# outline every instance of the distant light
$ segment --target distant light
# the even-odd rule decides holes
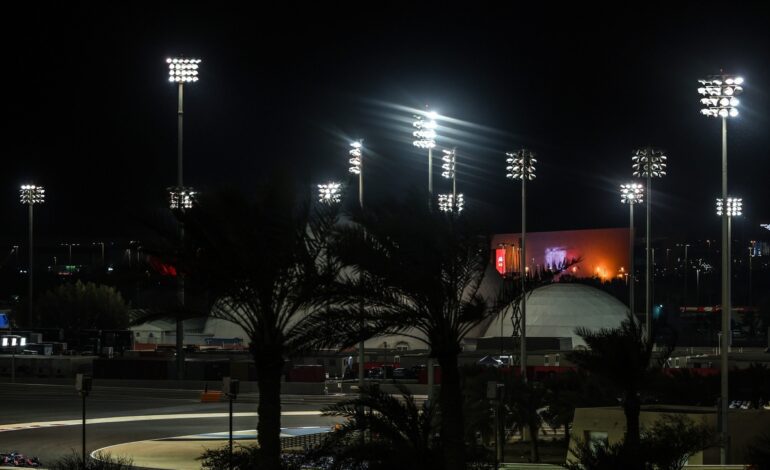
[[[20,340],[20,346],[26,346],[26,337],[21,337]]]
[[[348,153],[353,157],[348,160],[351,165],[349,168],[349,172],[358,175],[361,173],[362,157],[362,141],[358,140],[350,143],[351,149]]]
[[[531,180],[535,179],[536,175],[535,173],[537,160],[534,153],[525,149],[523,149],[516,152],[507,152],[506,167],[506,177],[510,179],[524,179]]]
[[[179,209],[191,209],[196,201],[197,193],[192,187],[171,187],[167,189],[169,193],[169,205],[172,210]]]
[[[658,178],[666,175],[666,162],[667,158],[662,151],[648,148],[635,151],[632,157],[633,165],[632,163],[633,175],[637,177],[646,177],[648,176]]]
[[[198,70],[201,59],[189,59],[167,58],[165,62],[169,64],[169,82],[186,83],[198,81]]]
[[[742,85],[744,81],[742,77],[723,75],[719,76],[713,76],[699,80],[700,86],[696,89],[702,97],[699,102],[707,107],[701,109],[701,114],[710,117],[737,117],[739,113],[736,109],[740,102],[734,96],[740,94],[743,90]]]
[[[329,182],[325,184],[318,184],[318,197],[319,202],[326,204],[333,204],[341,202],[341,191],[342,185],[337,182]]]
[[[717,198],[716,203],[716,211],[718,216],[722,216],[726,210],[727,217],[742,216],[742,198],[728,197],[727,200],[727,204],[725,205],[722,198]]]
[[[430,117],[430,113],[428,113],[428,120],[423,119],[421,115],[416,115],[413,125],[416,129],[413,133],[413,135],[416,139],[413,143],[413,145],[419,148],[426,148],[431,149],[435,147],[435,140],[437,136],[435,130],[437,125],[434,119]]]
[[[629,183],[620,185],[621,197],[621,202],[627,204],[634,204],[643,202],[643,185],[636,183]]]
[[[458,193],[456,203],[453,194],[449,193],[450,194],[438,194],[438,202],[439,210],[443,212],[455,212],[460,213],[464,208],[464,196],[462,193]]]
[[[45,203],[45,190],[42,186],[38,186],[29,184],[25,184],[20,186],[20,203],[29,205],[40,204]]]
[[[444,178],[451,179],[455,177],[456,149],[444,149],[442,159],[445,162],[441,165],[443,170],[442,175]]]

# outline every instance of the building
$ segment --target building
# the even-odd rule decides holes
[[[604,229],[574,230],[547,232],[535,232],[527,233],[526,247],[527,257],[525,267],[527,272],[536,273],[545,270],[558,270],[570,263],[574,263],[568,270],[569,274],[578,277],[598,277],[605,281],[615,277],[626,277],[629,261],[629,228],[608,228]],[[521,235],[517,233],[495,235],[492,239],[492,248],[495,252],[495,268],[504,275],[520,271],[520,257]]]

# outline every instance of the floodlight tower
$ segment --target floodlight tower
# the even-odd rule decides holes
[[[635,279],[634,256],[634,222],[633,209],[635,204],[643,202],[643,185],[636,183],[628,183],[620,185],[621,197],[621,202],[629,205],[630,214],[629,229],[629,307],[632,317],[635,313],[635,304],[634,289]]]
[[[358,176],[358,183],[359,192],[358,196],[360,208],[363,210],[363,164],[362,139],[350,143],[349,155],[352,157],[349,160],[350,165],[349,172]],[[360,340],[358,347],[358,361],[359,359],[358,376],[359,388],[363,391],[364,380],[365,346],[364,338]],[[362,319],[363,317],[363,304],[362,307]],[[364,325],[362,324],[362,330]]]
[[[521,289],[522,294],[519,323],[520,337],[520,370],[522,379],[526,381],[527,352],[526,347],[526,229],[526,182],[534,180],[537,160],[534,153],[526,149],[522,149],[518,151],[506,154],[506,178],[514,180],[521,180],[521,234],[520,267]]]
[[[651,237],[651,204],[652,178],[659,178],[666,175],[666,162],[667,158],[662,151],[647,147],[648,148],[636,150],[632,158],[633,163],[632,167],[634,176],[646,178],[646,232],[645,297],[645,334],[648,341],[652,339],[652,260]]]
[[[29,220],[28,233],[28,257],[29,261],[28,270],[28,318],[31,325],[37,325],[34,313],[33,306],[33,285],[34,263],[34,241],[33,237],[34,211],[34,205],[45,203],[45,189],[41,186],[30,184],[26,184],[20,186],[20,202],[28,206],[28,216]]]
[[[743,90],[744,79],[739,76],[723,74],[712,76],[699,80],[698,92],[702,97],[700,101],[703,106],[700,113],[708,117],[721,118],[722,130],[722,184],[721,199],[729,203],[728,192],[727,165],[727,119],[739,116],[738,107],[740,103],[737,97]],[[731,274],[730,243],[728,230],[729,216],[727,211],[722,211],[722,279],[722,323],[721,348],[721,405],[722,427],[720,431],[722,440],[722,449],[720,455],[720,462],[724,465],[729,459],[728,451],[729,446],[727,430],[728,362],[728,352],[731,333],[730,324]]]
[[[177,83],[178,95],[177,120],[178,128],[177,163],[177,180],[176,187],[169,189],[172,208],[184,212],[188,207],[185,202],[186,195],[190,188],[184,188],[183,173],[183,109],[184,85],[199,81],[198,72],[201,59],[178,57],[165,59],[169,69],[168,82]],[[182,319],[178,317],[176,322],[177,360],[177,378],[181,380],[184,376],[184,359],[183,342],[184,332]],[[177,272],[177,298],[180,309],[184,309],[185,301],[185,293],[184,276],[183,272]],[[180,222],[179,227],[180,242],[184,242],[184,226]],[[192,204],[191,198],[188,203]]]

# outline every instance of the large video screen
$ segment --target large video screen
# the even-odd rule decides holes
[[[0,313],[0,329],[6,329],[10,327],[9,320],[7,314],[4,313]]]

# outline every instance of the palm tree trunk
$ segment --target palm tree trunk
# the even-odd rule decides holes
[[[539,435],[538,437],[539,430],[537,425],[533,424],[529,426],[530,432],[531,443],[530,447],[531,453],[531,461],[534,463],[539,463],[540,459],[539,450],[539,441],[538,443]]]
[[[280,470],[281,466],[280,459],[280,427],[281,423],[280,382],[284,361],[281,353],[262,351],[254,353],[254,357],[257,374],[257,380],[259,388],[259,396],[257,434],[260,453],[261,468],[268,470]]]
[[[625,445],[627,453],[632,462],[638,462],[640,443],[640,401],[635,391],[626,393],[624,408],[624,412],[626,420],[626,430]],[[641,468],[640,465],[633,468]]]
[[[441,385],[439,398],[441,422],[440,424],[442,451],[444,458],[444,470],[465,470],[464,418],[462,413],[463,407],[463,401],[460,386],[459,370],[457,360],[457,353],[438,354],[438,361],[441,367]]]

